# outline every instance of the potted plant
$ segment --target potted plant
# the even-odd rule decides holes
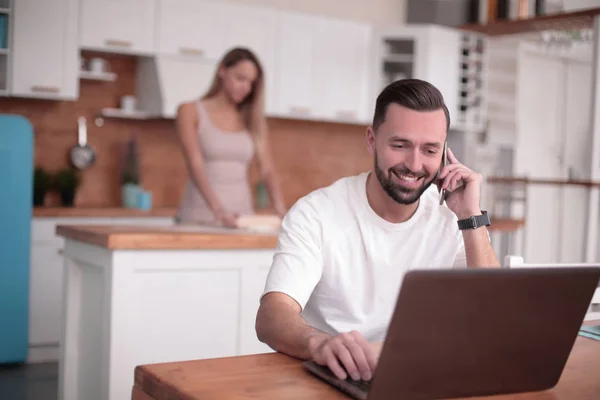
[[[45,197],[46,193],[51,189],[52,182],[52,178],[50,174],[41,167],[37,167],[34,169],[33,182],[34,180],[33,195],[33,205],[37,207],[38,206],[44,206]]]
[[[65,168],[58,171],[54,177],[53,182],[53,187],[59,194],[63,206],[72,207],[74,203],[76,192],[80,184],[80,177],[77,171],[72,168]]]
[[[137,156],[137,145],[136,140],[132,138],[127,143],[121,181],[122,187],[122,197],[123,205],[127,208],[137,208],[138,196],[141,189],[140,184],[139,168]]]

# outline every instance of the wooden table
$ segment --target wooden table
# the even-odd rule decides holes
[[[218,359],[178,362],[138,366],[135,370],[135,384],[132,391],[132,400],[193,400],[276,399],[280,400],[299,399],[347,399],[348,397],[304,370],[300,361],[278,353],[271,353]],[[600,342],[579,336],[559,382],[553,390],[525,394],[484,397],[491,400],[600,400]],[[481,397],[468,400],[485,399]]]

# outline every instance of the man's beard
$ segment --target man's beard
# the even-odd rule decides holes
[[[376,176],[387,195],[399,204],[408,205],[415,203],[429,187],[437,177],[437,173],[433,178],[428,181],[429,174],[425,171],[419,173],[415,173],[405,168],[397,167],[393,167],[388,170],[387,174],[381,169],[379,168],[377,154],[375,154],[374,167]],[[422,182],[421,186],[413,189],[404,187],[393,181],[392,174],[396,174],[397,176],[404,175],[415,177],[420,177]]]

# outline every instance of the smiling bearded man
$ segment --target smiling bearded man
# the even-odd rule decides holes
[[[491,246],[485,226],[469,226],[470,216],[486,219],[479,207],[481,176],[460,163],[448,148],[447,153],[449,164],[441,168],[450,120],[449,112],[438,89],[423,80],[410,79],[395,82],[386,87],[376,100],[373,122],[366,132],[366,145],[374,163],[373,171],[340,179],[327,187],[316,190],[297,201],[284,218],[277,246],[256,320],[257,337],[275,350],[303,359],[310,359],[327,366],[341,379],[347,378],[370,380],[376,365],[379,346],[385,337],[404,274],[411,269],[498,266],[498,261]],[[447,190],[446,202],[440,206],[438,188]]]

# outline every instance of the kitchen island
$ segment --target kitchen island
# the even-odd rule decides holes
[[[122,399],[130,397],[135,365],[191,359],[199,359],[271,352],[270,348],[258,341],[255,334],[254,321],[277,241],[276,232],[264,233],[195,226],[140,227],[134,226],[77,226],[59,225],[56,234],[65,238],[64,256],[65,260],[63,314],[59,380],[59,399]]]

